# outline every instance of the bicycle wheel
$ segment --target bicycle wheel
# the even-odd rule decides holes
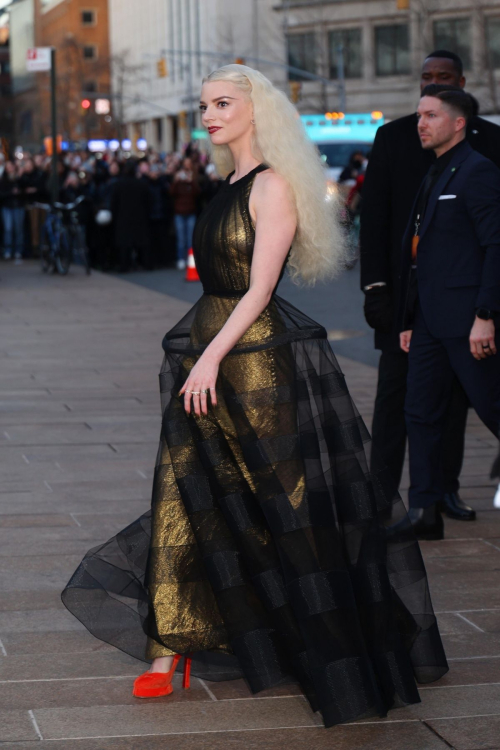
[[[86,274],[90,275],[91,271],[89,254],[85,239],[85,233],[83,227],[78,225],[74,228],[73,241],[73,255],[78,257],[85,270]]]
[[[68,272],[71,264],[72,254],[71,245],[67,230],[65,227],[61,227],[59,232],[57,253],[55,255],[55,262],[58,273],[65,276]]]
[[[45,226],[42,226],[40,238],[40,257],[41,269],[43,273],[46,273],[54,270],[54,266],[53,257],[48,230]]]

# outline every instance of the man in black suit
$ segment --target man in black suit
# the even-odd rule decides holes
[[[382,350],[379,366],[378,386],[372,427],[373,453],[380,455],[394,478],[394,490],[399,486],[405,454],[406,434],[404,407],[408,366],[407,355],[400,349],[395,310],[400,289],[398,276],[402,240],[414,200],[422,181],[435,159],[433,150],[423,150],[418,136],[416,113],[386,124],[378,130],[364,182],[361,218],[361,285],[365,292],[365,314],[367,321],[375,330],[375,347]],[[459,484],[458,480],[462,463],[468,400],[456,379],[451,393],[445,430],[443,460],[444,486],[440,506],[449,516],[463,520],[473,520],[476,513],[462,502],[458,494]],[[430,83],[447,84],[461,87],[465,85],[460,58],[448,51],[437,50],[426,59],[422,68],[421,89]],[[500,166],[500,127],[474,115],[468,124],[466,137],[471,146]]]
[[[500,171],[492,162],[473,150],[466,138],[466,125],[473,115],[475,101],[461,89],[449,86],[431,85],[425,88],[417,111],[419,136],[424,149],[434,151],[436,158],[418,192],[403,241],[399,314],[401,322],[400,346],[410,356],[405,411],[409,443],[410,465],[409,518],[419,538],[438,539],[443,537],[443,522],[438,508],[443,492],[441,457],[444,419],[454,376],[458,378],[477,414],[498,438],[500,430],[500,355],[496,355],[500,340],[495,324],[500,324]]]

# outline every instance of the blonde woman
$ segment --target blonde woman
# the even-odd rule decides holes
[[[400,498],[387,496],[384,471],[370,476],[364,451],[369,436],[352,402],[323,328],[275,294],[286,266],[294,279],[309,283],[333,277],[343,268],[343,241],[335,213],[325,199],[325,179],[317,152],[307,139],[292,104],[262,74],[243,65],[228,65],[212,73],[203,83],[200,107],[212,144],[214,161],[227,180],[196,223],[193,246],[204,293],[195,306],[163,340],[165,357],[160,376],[163,416],[151,510],[103,546],[89,552],[63,592],[63,603],[98,637],[152,665],[134,684],[134,695],[144,698],[170,694],[176,663],[185,656],[184,686],[188,687],[190,665],[196,676],[215,681],[245,676],[253,693],[289,680],[299,682],[313,710],[320,710],[326,726],[372,715],[384,716],[390,707],[420,701],[415,683],[436,680],[448,670],[430,600],[423,562]],[[388,534],[386,523],[398,531]]]

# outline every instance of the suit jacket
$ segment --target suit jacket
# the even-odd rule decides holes
[[[432,335],[439,338],[468,337],[474,321],[476,308],[483,307],[500,312],[500,170],[490,161],[476,152],[465,140],[436,182],[430,194],[420,231],[417,261],[417,279],[419,304],[428,328]],[[417,195],[403,240],[401,270],[401,287],[399,309],[400,331],[405,329],[406,302],[411,264],[411,242],[414,231],[413,217],[418,199]]]
[[[416,195],[424,178],[435,159],[434,152],[422,149],[418,135],[416,113],[393,121],[381,127],[377,132],[363,187],[363,200],[361,214],[360,248],[361,252],[361,287],[377,281],[386,281],[394,303],[394,330],[393,334],[375,333],[375,347],[386,351],[400,351],[396,322],[397,302],[399,295],[399,276],[402,241]],[[500,168],[500,127],[476,116],[468,125],[467,140],[473,148],[491,160]]]

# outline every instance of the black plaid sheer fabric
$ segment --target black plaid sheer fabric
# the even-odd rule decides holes
[[[62,594],[63,602],[95,636],[144,661],[174,653],[193,653],[193,674],[212,681],[245,677],[254,693],[287,681],[298,682],[314,710],[320,710],[326,727],[367,716],[385,716],[389,708],[419,702],[417,684],[438,680],[448,669],[431,602],[423,560],[400,497],[390,495],[391,484],[383,469],[370,475],[367,462],[369,435],[351,398],[323,328],[275,294],[267,307],[221,364],[217,384],[218,405],[205,416],[187,416],[178,393],[194,363],[226,321],[248,287],[255,232],[249,209],[249,196],[256,173],[266,168],[263,164],[235,183],[226,182],[198,220],[194,238],[195,258],[205,292],[199,301],[162,342],[165,355],[160,375],[162,422],[150,510],[106,543],[88,552]]]

